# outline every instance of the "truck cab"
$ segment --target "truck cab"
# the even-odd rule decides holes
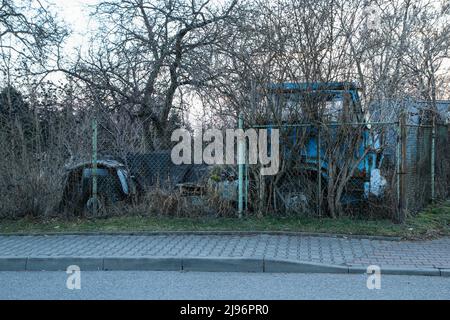
[[[343,168],[346,159],[340,159],[339,153],[330,155],[330,145],[339,144],[338,152],[350,147],[346,145],[346,138],[338,140],[337,136],[342,135],[341,129],[346,126],[349,135],[356,133],[359,137],[357,146],[351,146],[354,151],[354,163],[356,167],[352,175],[345,192],[341,198],[341,202],[348,204],[359,202],[368,196],[372,188],[370,179],[377,167],[377,153],[374,147],[370,132],[370,125],[367,124],[359,93],[360,88],[357,84],[349,82],[316,82],[314,83],[287,83],[271,84],[267,87],[266,96],[266,106],[271,112],[271,126],[280,128],[280,136],[285,131],[287,143],[280,142],[282,147],[280,151],[284,159],[291,159],[294,166],[291,170],[290,181],[299,171],[299,176],[306,173],[315,179],[320,176],[326,187],[329,176],[329,164],[334,160],[333,167],[338,171]],[[285,190],[293,188],[283,186],[279,189]]]

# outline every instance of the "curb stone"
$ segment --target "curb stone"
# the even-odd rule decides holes
[[[216,272],[251,272],[284,273],[320,273],[343,274],[365,274],[367,269],[363,266],[354,266],[334,265],[279,259],[267,258],[197,257],[30,257],[26,258],[0,257],[0,271],[65,271],[69,265],[78,265],[81,270],[90,271],[108,270],[113,271],[182,271]],[[381,268],[381,273],[387,275],[445,276],[450,278],[450,269],[422,268],[406,268],[387,266]]]
[[[348,267],[344,266],[323,264],[304,262],[285,260],[264,259],[264,272],[281,273],[349,273]]]
[[[435,268],[405,268],[393,266],[384,266],[386,267],[380,266],[382,276],[383,275],[400,275],[423,276],[440,276],[441,274],[440,270]],[[367,267],[361,266],[349,266],[349,274],[367,274]]]
[[[440,270],[439,269],[431,268],[405,268],[397,267],[385,266],[387,267],[380,266],[381,268],[381,274],[390,275],[403,275],[424,276],[440,276],[441,274]]]
[[[193,258],[186,257],[188,258],[183,258],[183,271],[194,271],[217,272],[264,272],[264,265],[263,259],[239,258],[208,258],[210,257],[202,258],[197,257]]]
[[[25,271],[27,266],[27,258],[6,257],[0,257],[0,271]]]
[[[367,267],[361,266],[348,266],[349,274],[367,274]]]
[[[103,260],[103,270],[116,271],[181,271],[183,268],[182,258],[160,257],[104,257]]]
[[[450,277],[450,269],[440,269],[440,275],[444,277]]]
[[[91,257],[27,257],[26,271],[66,271],[68,266],[75,265],[79,266],[81,270],[92,271],[96,271],[103,270],[103,258]]]

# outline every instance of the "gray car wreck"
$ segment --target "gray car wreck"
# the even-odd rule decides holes
[[[100,209],[108,204],[116,203],[122,201],[131,201],[133,196],[137,194],[136,184],[124,164],[115,160],[98,160],[96,173],[97,179],[98,200]],[[83,162],[73,165],[67,166],[64,182],[64,187],[61,205],[62,208],[76,215],[83,215],[87,211],[89,214],[92,203],[92,187],[93,171],[91,162]]]
[[[206,193],[214,190],[224,201],[234,201],[237,197],[237,181],[235,176],[223,168],[217,168],[211,172],[212,167],[205,165],[173,165],[168,151],[140,154],[131,154],[126,157],[125,161],[106,159],[97,160],[97,191],[98,207],[97,216],[106,215],[107,207],[121,203],[139,203],[148,191],[156,188],[178,193],[182,196],[197,202],[201,202]],[[92,195],[93,175],[92,162],[86,161],[67,166],[60,210],[78,216],[92,216],[94,199]]]

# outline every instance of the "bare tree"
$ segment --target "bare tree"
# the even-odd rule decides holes
[[[411,79],[410,87],[417,92],[417,96],[429,102],[432,109],[436,110],[436,100],[439,99],[439,87],[445,80],[445,72],[446,71],[444,64],[450,57],[450,25],[448,22],[450,18],[450,7],[443,2],[441,6],[437,6],[435,2],[431,1],[421,8],[416,8],[419,13],[416,19],[414,37],[411,37],[411,45],[407,51],[404,65]]]
[[[33,72],[39,73],[43,71],[50,61],[48,60],[61,46],[68,33],[64,25],[56,18],[49,5],[43,1],[35,0],[1,0],[0,7],[0,54],[1,64],[6,80],[10,82],[12,75],[10,71],[14,69],[14,75],[22,74]]]
[[[88,57],[79,59],[77,63],[70,68],[60,67],[64,71],[107,93],[113,109],[121,109],[147,123],[146,132],[149,136],[154,133],[156,149],[166,138],[171,115],[174,111],[174,100],[181,87],[189,86],[195,87],[205,85],[219,74],[213,67],[210,52],[221,36],[220,30],[233,15],[237,0],[222,5],[208,0],[202,1],[162,1],[128,0],[126,1],[105,1],[99,4],[94,14],[100,20],[102,25]]]

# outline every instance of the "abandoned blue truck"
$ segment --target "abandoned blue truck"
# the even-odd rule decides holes
[[[265,94],[267,98],[267,107],[273,111],[272,119],[266,127],[270,129],[279,128],[281,138],[284,134],[284,141],[280,141],[282,161],[290,164],[289,173],[279,179],[274,189],[278,196],[274,196],[273,201],[279,198],[287,211],[297,206],[302,210],[315,210],[318,197],[323,198],[327,193],[331,165],[335,173],[345,169],[342,167],[350,162],[351,173],[344,191],[341,195],[340,200],[342,204],[349,205],[360,203],[366,200],[371,194],[378,197],[382,195],[386,180],[381,176],[379,168],[382,160],[379,145],[372,133],[360,101],[359,88],[356,84],[347,82],[333,82],[329,83],[291,83],[271,84]],[[337,139],[343,126],[354,129],[353,134],[359,135],[354,139]],[[349,148],[352,154],[350,161],[342,156]],[[330,153],[330,147],[332,143],[336,144],[334,153]],[[351,148],[347,145],[350,141],[356,141],[356,145]],[[350,129],[349,135],[353,133]]]

